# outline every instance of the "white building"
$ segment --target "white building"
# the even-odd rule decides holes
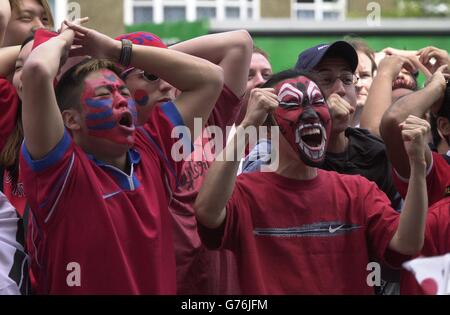
[[[218,22],[225,21],[257,21],[261,20],[261,2],[266,1],[270,1],[269,5],[277,7],[278,0],[123,0],[123,16],[125,25],[144,23],[158,23],[185,20],[190,22],[203,19],[207,19]],[[327,20],[345,20],[347,5],[347,0],[290,0],[288,13],[282,18],[296,20],[314,20],[318,21]],[[70,12],[71,0],[49,0],[54,10],[57,25],[61,23],[69,10]],[[282,1],[284,6],[287,1]]]

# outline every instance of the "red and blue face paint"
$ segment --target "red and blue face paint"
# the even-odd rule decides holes
[[[145,90],[139,89],[137,90],[136,90],[134,94],[134,98],[137,104],[138,105],[142,107],[147,105],[150,99],[149,96]]]
[[[296,153],[297,152],[304,163],[313,167],[319,166],[324,161],[327,144],[331,130],[331,119],[328,107],[325,101],[322,93],[316,84],[305,76],[301,76],[296,78],[286,80],[278,84],[275,89],[278,96],[279,106],[275,112],[274,117],[278,124],[281,132]]]
[[[129,145],[134,145],[135,129],[135,125],[137,118],[136,104],[129,94],[123,81],[118,78],[112,71],[104,69],[90,75],[86,79],[84,83],[84,88],[82,96],[82,104],[88,134],[95,137],[108,139],[115,143]]]

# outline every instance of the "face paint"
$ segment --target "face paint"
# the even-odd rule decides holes
[[[136,125],[138,120],[138,114],[135,100],[131,98],[131,99],[128,100],[128,108],[129,108],[133,118],[133,124]]]
[[[124,84],[112,71],[104,69],[90,75],[85,79],[82,97],[82,103],[86,126],[90,136],[107,139],[115,143],[129,145],[134,145],[135,128],[135,124],[137,116],[136,106],[134,101],[129,95],[129,93]]]
[[[149,96],[146,92],[146,91],[139,89],[138,91],[137,89],[134,95],[134,98],[136,102],[139,106],[145,106],[148,104],[149,100]]]
[[[283,135],[294,150],[299,156],[305,164],[314,167],[319,166],[324,160],[328,140],[331,130],[331,120],[328,107],[320,90],[316,84],[305,76],[298,77],[286,80],[278,84],[275,88],[280,105],[274,113],[274,117],[278,124]]]

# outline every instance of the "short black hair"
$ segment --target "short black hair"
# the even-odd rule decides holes
[[[280,82],[289,79],[301,76],[305,76],[309,78],[311,81],[315,81],[311,78],[311,74],[309,72],[293,69],[289,69],[277,73],[272,75],[272,77],[261,87],[264,88],[269,88],[273,87],[279,83]]]

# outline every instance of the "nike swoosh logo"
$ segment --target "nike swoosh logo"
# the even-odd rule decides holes
[[[118,192],[114,192],[109,194],[103,195],[103,199],[105,200],[115,196],[116,195],[122,192],[123,191],[116,191]]]
[[[326,45],[318,47],[318,50],[321,50],[325,48],[329,47],[329,45]]]
[[[345,225],[346,224],[342,225],[336,228],[332,228],[330,224],[329,228],[329,233],[332,234],[333,234],[345,226]]]

